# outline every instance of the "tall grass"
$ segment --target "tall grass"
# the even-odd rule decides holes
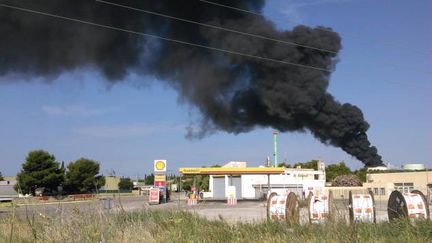
[[[92,213],[81,213],[77,212],[66,215],[55,215],[50,217],[37,214],[26,217],[12,217],[12,215],[0,219],[0,242],[393,242],[432,242],[432,222],[418,222],[414,224],[404,221],[393,222],[389,223],[349,225],[343,222],[321,225],[314,225],[292,226],[282,223],[273,223],[267,222],[230,224],[222,220],[211,221],[185,211],[154,211],[144,210],[139,212],[126,212],[106,213],[102,211],[96,211]]]

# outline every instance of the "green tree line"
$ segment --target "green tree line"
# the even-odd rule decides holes
[[[99,175],[100,167],[99,162],[85,158],[81,158],[68,164],[65,169],[64,162],[61,163],[57,162],[55,156],[44,150],[36,150],[28,153],[21,170],[17,175],[17,184],[14,186],[16,191],[23,194],[30,194],[35,195],[36,189],[43,188],[43,194],[54,195],[62,193],[86,193],[97,192],[105,183],[105,178],[101,175]]]

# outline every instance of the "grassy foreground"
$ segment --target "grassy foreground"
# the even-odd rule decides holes
[[[403,221],[399,222],[372,224],[361,224],[353,226],[341,223],[318,225],[290,226],[278,223],[230,224],[222,220],[214,221],[207,220],[190,213],[181,211],[143,211],[141,212],[129,212],[107,214],[99,212],[100,213],[85,214],[75,213],[68,215],[50,217],[38,215],[18,218],[10,216],[0,219],[0,242],[393,242],[432,242],[432,222],[419,222],[413,225]]]

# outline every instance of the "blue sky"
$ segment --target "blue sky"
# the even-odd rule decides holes
[[[34,149],[44,149],[55,155],[58,161],[70,162],[81,157],[87,157],[99,161],[104,175],[112,170],[121,175],[130,176],[143,175],[151,172],[154,159],[168,159],[168,169],[175,171],[180,167],[219,164],[232,160],[248,161],[250,166],[262,164],[266,157],[272,154],[272,129],[258,129],[246,134],[234,135],[221,132],[201,140],[189,140],[185,138],[186,126],[200,117],[193,108],[179,102],[177,94],[163,83],[144,77],[131,76],[124,82],[109,87],[104,83],[101,75],[90,70],[78,70],[64,74],[49,82],[42,80],[21,80],[10,77],[15,82],[0,82],[0,171],[5,175],[12,175],[18,172],[27,153]],[[368,135],[372,143],[376,145],[385,162],[395,165],[414,162],[432,167],[432,112],[431,108],[432,26],[432,1],[320,0],[308,1],[268,0],[264,12],[280,29],[290,28],[296,23],[333,27],[342,37],[343,48],[329,90],[339,101],[352,103],[360,107],[371,126]],[[286,160],[290,163],[320,158],[329,163],[344,161],[353,168],[360,168],[362,164],[338,148],[323,145],[307,133],[284,133],[279,136],[280,160]]]

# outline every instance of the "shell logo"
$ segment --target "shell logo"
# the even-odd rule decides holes
[[[156,164],[156,169],[159,170],[163,170],[165,167],[165,163],[162,161],[157,161]]]
[[[164,160],[155,160],[154,163],[154,170],[157,171],[161,172],[162,171],[166,171],[166,161]]]

